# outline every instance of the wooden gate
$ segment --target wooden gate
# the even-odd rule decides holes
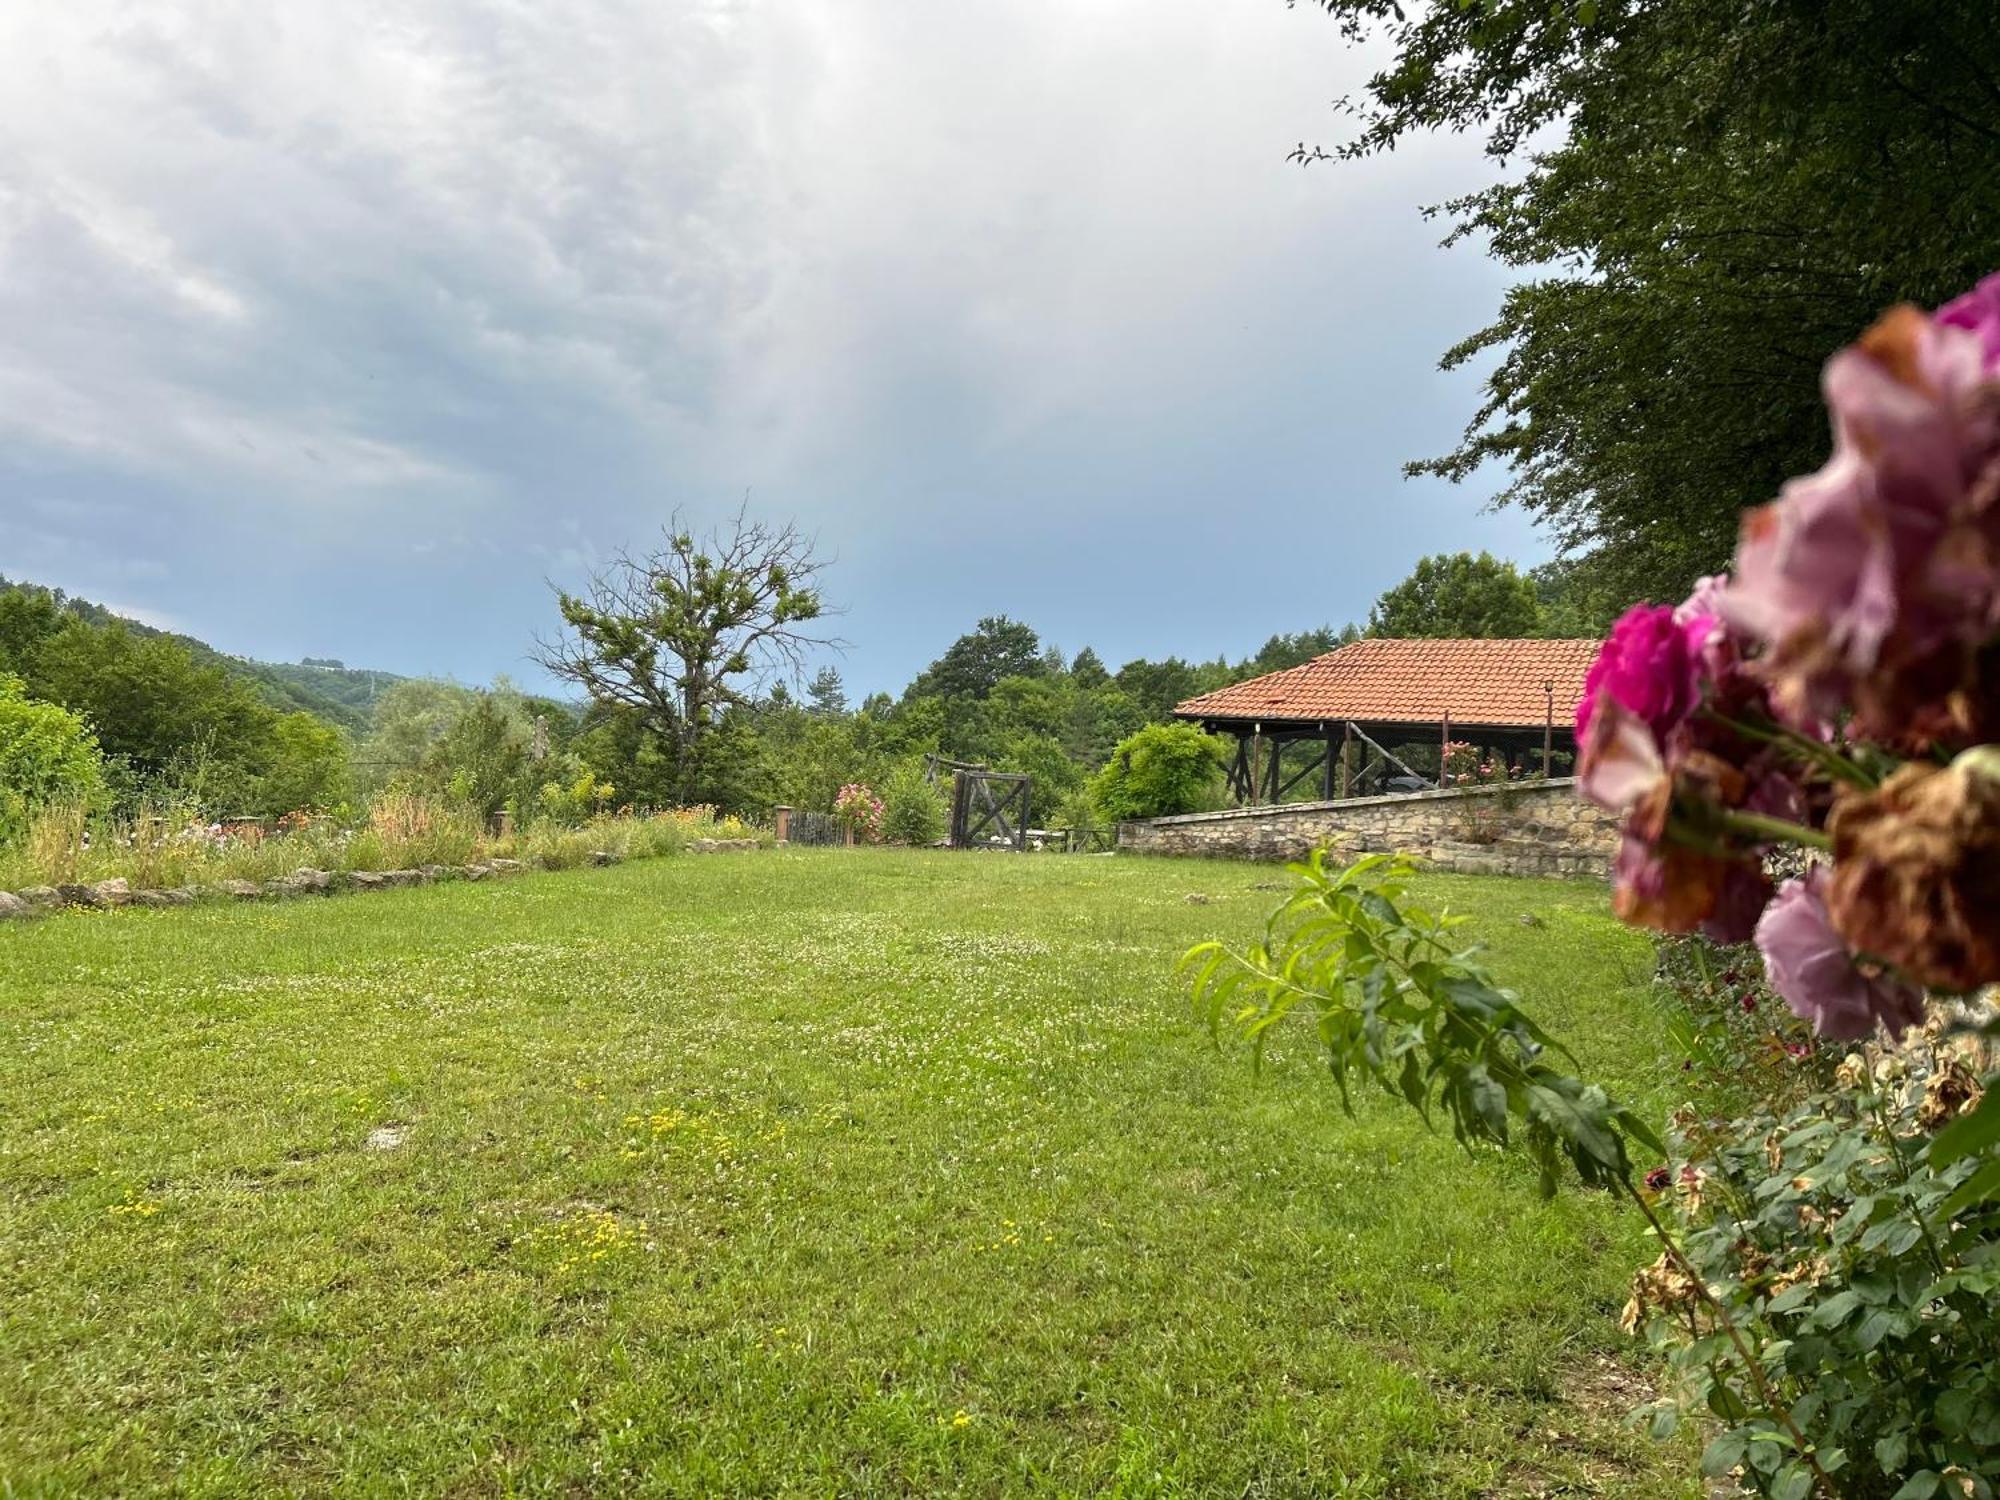
[[[953,772],[953,793],[949,843],[952,848],[1009,848],[1025,852],[1032,783],[1029,775],[960,768]]]

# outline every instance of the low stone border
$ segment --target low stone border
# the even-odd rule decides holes
[[[288,875],[257,882],[237,878],[171,889],[132,888],[123,876],[88,884],[28,887],[16,892],[0,891],[0,920],[29,917],[66,908],[102,910],[133,906],[157,908],[186,906],[205,899],[248,901],[410,887],[454,880],[476,881],[556,868],[539,861],[493,859],[456,866],[434,865],[387,871],[330,871],[303,867]],[[704,853],[754,850],[761,847],[757,839],[698,839],[683,852]],[[608,866],[622,862],[625,856],[601,849],[588,856],[591,866]]]

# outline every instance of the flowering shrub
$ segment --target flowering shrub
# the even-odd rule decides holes
[[[1724,945],[1756,943],[1765,982],[1813,1038],[1784,1023],[1732,1026],[1709,1005],[1685,1029],[1691,1057],[1764,1033],[1792,1061],[1814,1063],[1813,1041],[1863,1044],[1824,1089],[1752,1072],[1766,1094],[1738,1119],[1682,1112],[1668,1161],[1635,1186],[1624,1143],[1649,1139],[1599,1091],[1550,1071],[1544,1038],[1375,866],[1328,878],[1315,861],[1256,948],[1198,948],[1197,999],[1215,1024],[1230,996],[1249,997],[1234,1016],[1253,1035],[1307,1003],[1342,1084],[1355,1063],[1420,1109],[1442,1096],[1460,1139],[1506,1142],[1509,1119],[1525,1117],[1547,1187],[1557,1158],[1633,1201],[1660,1239],[1660,1259],[1640,1274],[1624,1321],[1666,1349],[1681,1383],[1652,1414],[1661,1434],[1692,1408],[1721,1420],[1703,1465],[1767,1496],[1993,1497],[2000,1465],[2000,1091],[1979,1080],[1980,1039],[2000,1036],[1988,996],[2000,972],[2000,275],[1933,315],[1897,308],[1826,366],[1835,450],[1826,466],[1746,517],[1734,567],[1677,605],[1638,605],[1618,621],[1589,674],[1576,719],[1580,792],[1621,818],[1612,900],[1623,920]]]
[[[1519,768],[1511,768],[1496,754],[1482,756],[1474,745],[1460,741],[1446,741],[1443,747],[1443,768],[1440,778],[1440,786],[1458,786],[1506,784],[1520,779]]]
[[[1671,1230],[1668,1249],[1638,1277],[1622,1321],[1661,1348],[1679,1378],[1676,1396],[1651,1410],[1654,1431],[1671,1432],[1683,1408],[1709,1411],[1722,1423],[1704,1454],[1704,1470],[1718,1476],[1740,1467],[1759,1493],[1808,1495],[1820,1470],[1826,1493],[1862,1496],[1990,1496],[2000,1438],[2000,1261],[1993,1256],[2000,1211],[1978,1208],[1962,1193],[1974,1163],[1933,1152],[1934,1133],[1979,1097],[1979,1085],[1955,1049],[1930,1036],[1870,1064],[1857,1053],[1840,1065],[1837,1085],[1784,1110],[1717,1122],[1683,1110],[1670,1137],[1670,1163],[1648,1175],[1644,1193]],[[1809,1444],[1802,1454],[1792,1433],[1772,1421],[1731,1341],[1731,1327],[1753,1347],[1758,1376],[1788,1407]]]
[[[848,783],[840,788],[834,803],[834,815],[850,832],[869,841],[877,841],[881,836],[884,814],[883,803],[866,784]]]

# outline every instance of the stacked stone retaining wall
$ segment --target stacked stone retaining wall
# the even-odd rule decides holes
[[[1617,841],[1616,818],[1579,799],[1572,778],[1500,787],[1472,787],[1399,795],[1243,808],[1125,823],[1117,831],[1120,852],[1278,861],[1304,858],[1315,848],[1328,847],[1339,857],[1383,850],[1414,855],[1439,868],[1463,872],[1601,879],[1607,877]]]

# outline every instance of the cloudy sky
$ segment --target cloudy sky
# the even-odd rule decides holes
[[[553,616],[545,580],[574,584],[614,546],[643,541],[677,505],[706,521],[749,507],[818,533],[851,648],[840,665],[852,688],[896,688],[982,613],[1011,613],[1069,650],[1091,643],[1106,657],[1246,654],[1272,632],[1355,618],[1423,552],[1479,546],[1529,562],[1546,554],[1522,516],[1482,510],[1491,488],[1403,480],[1399,463],[1449,446],[1475,400],[1471,380],[1435,371],[1438,351],[1491,316],[1502,281],[1473,249],[1441,250],[1418,209],[1486,177],[1470,142],[1427,141],[1382,162],[1301,171],[1283,160],[1293,141],[1338,135],[1330,103],[1368,71],[1321,12],[1272,0],[1030,0],[983,8],[905,0],[645,0],[128,4],[75,0],[0,13],[0,573],[57,584],[242,653],[282,660],[312,654],[406,672],[531,676],[524,653]]]

